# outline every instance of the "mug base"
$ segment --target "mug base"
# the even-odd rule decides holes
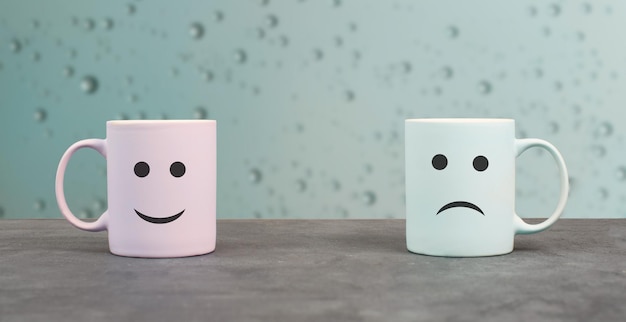
[[[160,251],[158,252],[134,251],[127,250],[110,249],[110,253],[117,256],[135,258],[178,258],[198,256],[209,254],[215,252],[215,247],[211,247],[213,248],[208,248],[192,250],[187,251],[165,252]]]
[[[513,251],[513,249],[496,252],[487,252],[489,253],[475,252],[460,253],[454,252],[430,252],[414,250],[407,248],[408,251],[415,254],[436,257],[462,258],[486,257],[500,256],[504,255],[509,254]]]

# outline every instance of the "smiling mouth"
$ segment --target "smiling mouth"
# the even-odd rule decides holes
[[[437,215],[446,210],[451,208],[460,207],[464,207],[469,208],[475,210],[484,216],[484,214],[482,210],[476,205],[472,203],[464,201],[454,201],[456,202],[452,202],[445,205],[438,211],[436,215]]]
[[[151,217],[143,214],[135,209],[134,210],[135,212],[139,217],[148,222],[156,224],[161,224],[173,222],[181,216],[185,210],[183,210],[177,214],[169,217],[159,218]]]

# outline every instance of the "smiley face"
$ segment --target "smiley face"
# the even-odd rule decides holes
[[[482,209],[478,206],[473,203],[466,201],[453,201],[444,205],[437,211],[436,216],[443,212],[447,210],[452,208],[463,207],[468,208],[474,210],[484,216],[485,215]],[[448,165],[448,160],[446,156],[442,154],[438,154],[433,157],[431,161],[433,168],[439,171],[443,171]],[[482,155],[478,155],[473,160],[473,167],[477,172],[482,172],[488,169],[489,163],[488,159]]]
[[[145,214],[141,212],[136,209],[133,209],[138,216],[142,219],[150,223],[157,224],[163,224],[172,222],[180,218],[185,211],[185,209],[171,216],[165,217],[152,217]],[[134,172],[137,177],[142,178],[147,177],[150,173],[150,167],[148,163],[143,161],[138,161],[134,166]],[[169,169],[170,173],[173,177],[178,178],[182,177],[186,173],[186,168],[184,164],[180,161],[176,161],[171,164]]]

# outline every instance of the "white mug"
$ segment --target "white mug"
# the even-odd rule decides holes
[[[540,139],[515,139],[515,121],[511,119],[407,119],[405,123],[406,215],[406,240],[408,250],[415,253],[438,256],[463,257],[488,256],[510,253],[513,249],[515,234],[528,234],[543,231],[549,227],[559,218],[565,207],[569,189],[567,169],[561,154],[552,144]],[[546,149],[556,161],[560,174],[560,198],[555,211],[542,223],[533,225],[525,223],[515,212],[515,166],[517,156],[532,146]]]
[[[78,228],[88,231],[98,231],[107,230],[110,251],[117,255],[135,257],[181,257],[205,254],[214,251],[216,242],[216,120],[133,120],[129,121],[107,121],[106,126],[106,139],[90,139],[79,141],[69,147],[60,160],[56,176],[56,198],[61,212],[69,222]],[[84,222],[73,215],[66,202],[63,187],[64,175],[68,161],[74,152],[85,147],[94,149],[107,159],[107,189],[108,209],[94,222]]]

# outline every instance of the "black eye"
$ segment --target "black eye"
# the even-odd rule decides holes
[[[448,162],[447,158],[443,155],[442,154],[438,154],[433,157],[432,162],[433,167],[438,170],[442,170],[446,167]]]
[[[137,163],[136,163],[134,167],[134,173],[139,177],[144,177],[148,175],[150,170],[150,168],[148,164],[145,162],[141,161]]]
[[[486,157],[482,156],[478,156],[474,158],[473,163],[473,167],[478,171],[482,171],[486,170],[489,164],[488,160]]]
[[[180,177],[184,175],[186,170],[185,165],[181,162],[177,162],[179,161],[172,163],[170,167],[170,172],[172,176],[176,177]]]

